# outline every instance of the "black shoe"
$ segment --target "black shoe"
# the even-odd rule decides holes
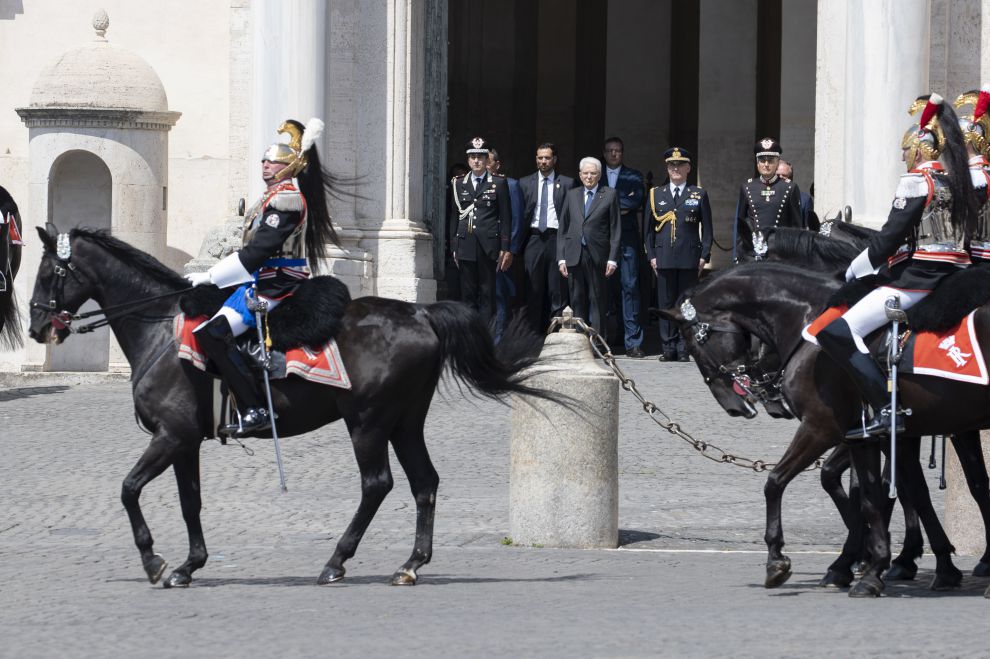
[[[658,358],[659,361],[664,362],[673,362],[677,361],[676,353],[670,352],[663,352]]]
[[[224,426],[219,429],[219,434],[232,437],[239,438],[245,437],[271,428],[271,424],[268,411],[265,408],[249,408],[240,418],[241,424],[233,423]]]
[[[880,412],[867,421],[865,426],[856,427],[846,433],[844,438],[847,443],[862,443],[878,441],[890,437],[891,431],[890,405],[880,409]],[[904,413],[896,413],[895,420],[897,434],[905,433]]]
[[[683,353],[678,356],[678,361],[681,362],[689,362],[690,358],[688,354],[687,353]]]
[[[631,348],[626,351],[626,356],[630,358],[641,359],[645,357],[645,354],[639,346],[636,346]]]

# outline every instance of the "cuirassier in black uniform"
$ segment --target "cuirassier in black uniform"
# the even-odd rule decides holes
[[[451,242],[454,256],[460,275],[462,300],[480,313],[487,323],[494,317],[495,309],[496,268],[510,258],[509,245],[511,230],[511,204],[507,183],[504,177],[493,175],[487,171],[489,148],[484,138],[475,137],[468,143],[466,151],[470,170],[466,175],[452,180],[452,196],[458,219],[455,235]]]
[[[766,231],[776,226],[806,228],[800,209],[800,191],[797,185],[780,177],[776,173],[782,151],[780,144],[774,139],[767,137],[757,142],[754,149],[759,175],[746,181],[741,187],[734,226],[734,261],[760,259],[766,252]]]

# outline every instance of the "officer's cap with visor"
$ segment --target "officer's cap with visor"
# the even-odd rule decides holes
[[[269,146],[263,154],[262,160],[284,164],[287,166],[274,176],[275,181],[296,177],[308,165],[308,159],[306,154],[323,132],[324,124],[320,119],[313,118],[304,126],[296,120],[286,120],[277,129],[277,134],[288,134],[290,139],[288,143],[277,142]]]
[[[782,149],[778,141],[769,137],[764,137],[756,142],[754,149],[755,158],[766,157],[781,157]]]
[[[990,107],[990,85],[984,85],[982,89],[968,91],[960,95],[954,102],[954,107],[959,108],[969,105],[974,106],[971,114],[959,113],[959,125],[964,137],[964,141],[985,157],[990,153],[990,116],[987,112]]]
[[[686,150],[676,146],[666,150],[664,153],[665,162],[670,163],[691,163],[691,154]]]
[[[466,155],[477,154],[489,154],[490,146],[484,138],[480,137],[475,137],[468,141],[466,148]]]

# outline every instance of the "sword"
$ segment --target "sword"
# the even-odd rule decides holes
[[[281,492],[286,494],[287,490],[278,434],[276,427],[276,421],[270,385],[269,371],[270,365],[270,359],[262,325],[264,317],[268,312],[268,301],[257,297],[256,288],[252,288],[252,294],[248,299],[248,306],[250,310],[254,311],[260,347],[264,384],[269,414],[277,464],[279,475]]]
[[[896,429],[897,409],[897,365],[901,355],[898,342],[899,332],[899,324],[907,320],[906,314],[901,308],[899,298],[895,296],[889,296],[885,302],[885,315],[892,323],[892,331],[889,349],[889,358],[890,372],[889,387],[891,395],[891,412],[890,416],[891,428],[890,460],[891,468],[890,486],[888,496],[893,499],[897,497],[896,482]]]

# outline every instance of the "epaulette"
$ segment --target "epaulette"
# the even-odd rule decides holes
[[[492,176],[494,177],[501,178],[505,178],[507,177],[503,174],[497,173],[493,173]]]
[[[921,173],[912,173],[908,173],[902,174],[895,195],[896,198],[908,198],[927,197],[929,193],[929,183],[925,175]]]
[[[296,211],[301,212],[304,207],[304,201],[302,195],[297,191],[279,191],[268,201],[268,206],[277,210],[288,211]]]

